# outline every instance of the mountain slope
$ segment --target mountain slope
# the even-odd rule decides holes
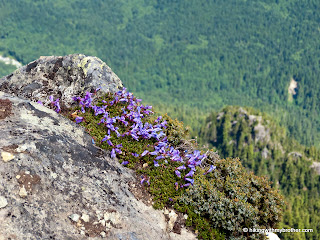
[[[95,178],[93,186],[98,187],[103,196],[89,193],[95,188],[87,189],[72,183],[76,193],[71,194],[75,200],[80,199],[90,203],[91,208],[80,216],[72,210],[69,214],[58,215],[63,223],[67,224],[66,228],[61,225],[59,229],[67,229],[66,234],[77,231],[72,225],[69,218],[76,224],[82,234],[93,237],[98,235],[112,239],[115,233],[117,239],[127,238],[127,234],[143,239],[150,239],[144,234],[148,227],[140,228],[155,218],[147,215],[141,220],[134,210],[141,212],[132,199],[124,199],[122,195],[136,198],[159,209],[163,209],[169,224],[164,228],[150,232],[152,239],[195,239],[196,235],[200,239],[262,239],[263,235],[241,231],[244,227],[267,228],[276,227],[283,213],[284,201],[278,190],[274,189],[266,178],[256,176],[251,172],[247,172],[238,159],[222,159],[215,153],[207,149],[199,150],[197,144],[188,138],[187,132],[182,123],[167,116],[157,116],[151,106],[141,104],[139,99],[125,89],[116,74],[100,59],[79,54],[72,55],[43,57],[24,66],[10,75],[0,79],[0,108],[1,134],[10,138],[3,137],[0,145],[2,164],[5,170],[29,167],[30,163],[35,165],[31,170],[16,178],[0,174],[0,183],[4,189],[8,188],[7,180],[18,179],[18,183],[26,185],[23,192],[19,192],[20,197],[27,197],[31,190],[30,184],[44,184],[41,179],[46,178],[50,186],[44,187],[52,198],[52,192],[66,188],[69,194],[68,181],[57,183],[64,174],[63,168],[68,167],[67,175],[74,175],[82,184],[86,177],[90,186],[90,176]],[[31,238],[36,234],[45,238],[52,238],[52,231],[48,229],[51,218],[32,219],[28,217],[40,214],[24,214],[24,220],[13,218],[10,213],[1,216],[11,226],[3,234],[8,235],[12,229],[20,235],[28,233]],[[24,213],[29,211],[22,208],[19,202],[15,205],[16,191],[9,191],[17,184],[10,180],[12,186],[5,193],[5,198],[0,195],[0,209],[7,206]],[[119,179],[125,172],[104,155],[114,157],[122,164],[122,168],[128,167],[135,171],[136,182],[128,176]],[[53,164],[62,167],[53,169],[55,182],[59,185],[57,189],[52,189],[51,179],[47,178],[42,168]],[[35,192],[30,197],[37,202],[42,215],[54,205],[42,202],[41,194],[38,200]],[[121,219],[122,213],[125,221],[131,216],[127,211],[136,216],[137,223],[130,225],[138,231],[133,233]],[[99,210],[99,204],[86,196],[88,194],[103,205],[114,206],[114,210],[103,207]],[[191,227],[195,234],[184,234],[184,226]],[[22,223],[29,222],[18,230],[14,220]],[[67,203],[61,199],[50,199],[59,205]],[[66,117],[59,120],[57,112]],[[106,181],[116,186],[103,185]],[[44,106],[54,109],[57,113],[50,111]],[[62,179],[75,180],[70,176]],[[130,231],[123,234],[119,229]],[[77,128],[74,124],[80,124],[82,128]],[[60,143],[67,149],[61,150]],[[69,204],[63,212],[68,212]],[[124,189],[118,189],[123,183]],[[82,174],[83,170],[90,175]],[[29,135],[30,131],[37,135]],[[171,231],[182,235],[174,235]],[[32,170],[32,177],[28,176]],[[67,118],[76,123],[71,123]]]
[[[0,3],[0,51],[13,57],[25,64],[43,55],[63,55],[78,52],[99,57],[111,65],[128,88],[143,98],[147,103],[167,105],[164,111],[175,112],[172,108],[185,109],[189,112],[198,109],[203,112],[213,109],[217,110],[226,105],[248,105],[275,114],[290,131],[290,134],[303,143],[320,145],[319,115],[320,111],[320,90],[318,84],[320,53],[318,46],[319,34],[320,2],[307,0],[280,1],[262,0],[253,1],[235,0],[225,1],[221,0],[211,1],[202,0],[178,1],[155,0],[151,1],[135,0],[104,1],[100,0],[92,2],[79,0],[63,1],[49,1],[13,0]],[[298,82],[297,94],[289,101],[288,87],[292,78]],[[184,111],[177,111],[176,116],[180,118]],[[194,128],[198,126],[187,118]]]
[[[249,169],[254,171],[256,175],[267,175],[272,182],[273,180],[273,186],[281,190],[286,197],[288,203],[283,220],[280,226],[285,228],[308,229],[313,229],[314,233],[289,234],[284,232],[281,236],[281,239],[319,239],[320,205],[319,197],[320,195],[320,177],[313,167],[320,159],[320,152],[314,147],[306,147],[300,144],[296,141],[288,137],[285,129],[280,127],[272,118],[256,110],[230,106],[225,108],[220,113],[213,113],[207,118],[206,123],[201,130],[200,137],[206,143],[216,148],[223,157],[231,157],[235,156],[239,157],[243,165]]]

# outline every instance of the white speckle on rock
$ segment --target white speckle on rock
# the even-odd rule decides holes
[[[15,150],[19,153],[23,152],[27,150],[27,146],[26,145],[22,145],[20,146]]]
[[[121,217],[119,213],[117,212],[106,212],[104,215],[104,219],[107,223],[107,221],[111,221],[111,223],[115,224],[115,225],[120,223],[121,221]]]
[[[8,152],[2,151],[1,155],[2,159],[4,162],[8,162],[14,159],[16,157],[14,155]]]
[[[22,145],[21,145],[15,150],[19,153],[22,153],[26,151],[26,150],[31,151],[37,149],[35,143],[33,142],[29,142],[27,143],[26,143]]]
[[[68,217],[72,220],[72,221],[77,222],[79,221],[80,217],[78,214],[73,214]]]
[[[1,196],[0,197],[0,209],[6,207],[8,203],[5,197]]]
[[[106,222],[106,231],[109,231],[112,227],[110,223],[108,222]]]
[[[30,171],[24,171],[26,172],[24,173],[29,175],[30,173]]]
[[[101,211],[97,210],[96,212],[97,216],[98,221],[99,220],[103,219],[103,213]]]
[[[81,219],[85,222],[89,222],[90,217],[89,219],[89,215],[86,214],[82,214]]]
[[[57,174],[53,172],[51,172],[50,175],[53,179],[56,179],[57,178]]]
[[[170,211],[169,216],[168,229],[171,231],[173,228],[178,216],[173,209],[172,211],[171,209],[171,213]]]
[[[99,222],[101,225],[106,226],[106,221],[104,220],[100,220]]]
[[[19,194],[20,197],[27,197],[28,194],[24,186],[23,185],[20,189]]]
[[[16,175],[16,179],[20,179],[22,177],[20,175]]]
[[[106,237],[106,233],[105,232],[101,232],[100,235],[103,239],[104,238]]]

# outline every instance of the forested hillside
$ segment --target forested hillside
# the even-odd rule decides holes
[[[0,53],[11,56],[25,64],[43,55],[64,55],[72,53],[82,53],[99,57],[110,65],[129,89],[144,99],[147,103],[157,105],[164,111],[170,112],[174,116],[184,120],[194,128],[200,127],[198,119],[194,120],[195,115],[204,114],[213,109],[217,110],[226,105],[234,105],[251,106],[273,114],[290,130],[290,134],[303,143],[320,145],[320,103],[320,89],[317,84],[320,73],[320,50],[319,46],[320,32],[320,2],[313,0],[257,0],[253,1],[237,0],[196,0],[184,1],[150,0],[87,1],[75,0],[66,1],[58,0],[11,0],[0,2]],[[288,88],[291,77],[298,82],[297,94],[293,96],[293,102],[289,101]],[[9,73],[12,69],[2,70],[7,66],[0,66],[1,74]]]
[[[239,107],[227,107],[218,113],[212,113],[207,119],[205,124],[201,130],[200,135],[204,142],[217,149],[219,154],[224,157],[231,157],[235,156],[240,157],[242,164],[248,169],[253,170],[256,175],[267,175],[273,183],[273,187],[280,189],[285,196],[288,203],[280,226],[284,228],[309,229],[313,229],[314,233],[284,233],[280,235],[281,239],[320,239],[320,231],[319,227],[320,217],[320,172],[317,173],[313,166],[315,162],[320,160],[320,152],[314,147],[305,147],[287,136],[285,129],[281,127],[267,115],[252,109],[246,109]]]

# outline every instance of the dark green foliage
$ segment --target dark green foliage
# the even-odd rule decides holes
[[[226,234],[218,230],[213,228],[211,223],[209,219],[208,219],[204,216],[202,216],[198,213],[195,212],[194,207],[190,204],[186,204],[180,201],[180,202],[175,204],[174,207],[177,210],[188,215],[188,217],[186,221],[186,226],[194,228],[197,233],[198,231],[198,238],[201,239],[210,239],[225,240],[226,238]]]
[[[169,142],[174,146],[178,146],[181,142],[184,139],[188,138],[189,134],[189,128],[184,126],[182,122],[181,122],[176,119],[174,120],[166,114],[163,117],[163,119],[167,121],[167,125],[166,132],[165,132]]]
[[[62,55],[74,53],[82,53],[99,57],[112,67],[126,87],[140,96],[149,103],[155,105],[162,105],[163,112],[168,112],[173,117],[184,121],[194,129],[198,127],[198,119],[210,109],[218,110],[225,105],[238,105],[255,107],[273,114],[289,129],[291,135],[303,143],[320,145],[320,112],[318,79],[320,75],[319,61],[320,51],[318,44],[319,34],[320,2],[307,0],[276,1],[258,0],[254,1],[224,0],[209,1],[205,0],[173,1],[137,0],[105,0],[87,1],[81,0],[59,1],[11,0],[0,2],[0,52],[10,55],[25,64],[44,55]],[[299,88],[292,102],[288,102],[288,88],[291,77],[297,81]]]
[[[318,209],[320,193],[320,177],[315,173],[311,167],[312,162],[319,160],[319,151],[314,147],[305,147],[287,136],[285,129],[280,127],[272,118],[253,109],[234,107],[226,107],[219,113],[211,113],[201,130],[200,137],[211,146],[214,146],[223,157],[239,157],[243,165],[258,175],[268,175],[268,177],[273,183],[273,187],[280,189],[285,196],[288,202],[284,216],[280,226],[286,228],[309,228],[315,231],[312,233],[290,234],[284,233],[280,234],[281,239],[319,239],[319,229],[317,224],[320,220]]]
[[[239,237],[244,235],[242,230],[244,227],[251,228],[268,228],[275,227],[275,223],[282,217],[282,209],[284,202],[282,198],[276,191],[271,189],[269,181],[263,177],[257,177],[251,172],[247,172],[238,159],[229,159],[220,159],[215,162],[217,169],[213,172],[208,174],[208,177],[204,178],[202,174],[198,174],[195,180],[194,188],[188,188],[181,198],[182,202],[193,207],[195,212],[210,219],[210,224],[216,228],[226,233],[227,237]],[[259,238],[256,234],[249,236],[249,238]]]

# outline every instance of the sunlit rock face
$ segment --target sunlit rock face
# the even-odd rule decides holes
[[[81,55],[71,55],[64,57],[45,57],[33,62],[0,80],[1,89],[0,94],[0,239],[147,239],[196,239],[195,235],[182,228],[180,234],[173,233],[163,212],[152,209],[152,199],[142,187],[134,172],[118,163],[118,161],[110,158],[110,153],[94,146],[90,135],[80,126],[45,106],[50,103],[49,96],[59,97],[65,106],[72,103],[69,97],[76,95],[84,95],[86,91],[102,88],[101,92],[114,92],[123,87],[121,81],[101,60]],[[44,105],[37,103],[39,99]]]
[[[110,92],[114,93],[122,89],[123,85],[119,78],[103,61],[96,57],[92,57],[79,54],[72,54],[74,55],[60,56],[54,56],[42,57],[18,69],[11,74],[0,79],[0,90],[6,92],[12,93],[17,96],[25,99],[29,99],[33,101],[40,101],[46,104],[49,103],[48,96],[51,95],[55,98],[60,98],[60,101],[68,107],[72,104],[72,96],[78,95],[87,91],[93,91],[97,88],[101,89],[100,93]]]

